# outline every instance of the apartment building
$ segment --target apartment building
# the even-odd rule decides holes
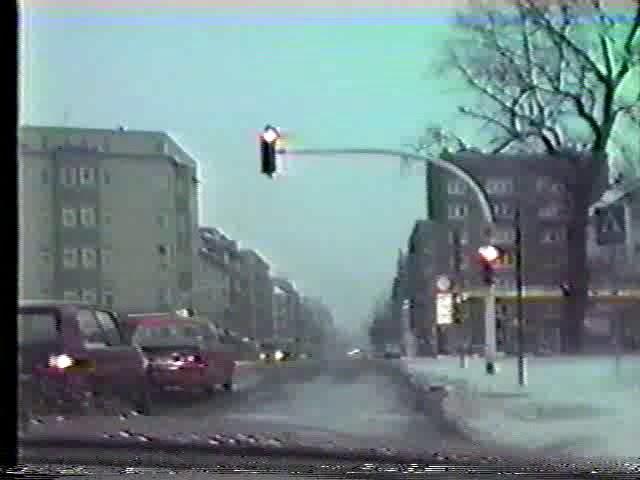
[[[527,288],[558,286],[567,280],[568,243],[566,226],[571,212],[565,185],[574,172],[566,162],[540,155],[488,155],[472,152],[456,154],[453,160],[483,184],[493,204],[498,224],[493,241],[508,252],[513,252],[515,233],[513,221],[515,210],[519,207],[521,212],[523,267],[523,282]],[[434,219],[447,227],[448,246],[437,255],[437,262],[447,261],[447,265],[439,265],[440,270],[444,268],[467,289],[483,288],[477,257],[477,247],[487,243],[484,221],[477,198],[464,182],[447,172],[434,167],[430,184],[436,193],[433,208]],[[563,314],[562,303],[549,303],[525,304],[524,314],[526,329],[527,348],[559,350]],[[498,302],[497,311],[501,349],[508,350],[515,348],[515,306]],[[496,276],[496,288],[500,290],[515,290],[515,268],[513,255],[507,255]],[[481,309],[477,309],[473,318],[473,342],[484,344]],[[453,242],[457,235],[461,245],[459,272],[454,272],[456,265]]]
[[[248,336],[257,339],[265,339],[273,336],[273,288],[270,275],[270,266],[267,260],[255,250],[241,249],[238,254],[247,293],[246,303],[242,307],[241,321],[242,331],[246,331]]]
[[[272,277],[273,289],[273,307],[274,329],[274,336],[281,338],[293,338],[299,336],[301,332],[299,324],[301,315],[301,297],[294,283],[287,279],[279,277]]]
[[[186,301],[192,288],[196,259],[194,241],[197,236],[198,202],[197,162],[166,132],[142,131],[58,127],[24,126],[19,129],[19,265],[20,271],[19,298],[54,298],[77,299],[100,303],[124,311],[158,311]]]
[[[209,227],[200,227],[199,232],[199,241],[198,256],[200,261],[196,277],[197,279],[194,289],[193,301],[195,309],[203,316],[218,325],[228,329],[233,329],[232,310],[232,292],[234,276],[237,272],[233,269],[233,258],[238,255],[237,243],[217,228]]]

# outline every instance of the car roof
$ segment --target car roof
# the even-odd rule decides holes
[[[125,320],[126,323],[132,326],[143,326],[156,327],[182,325],[204,325],[210,323],[201,319],[176,317],[176,316],[169,314],[150,314],[146,315],[127,316]]]
[[[92,307],[93,305],[87,302],[79,301],[57,300],[52,299],[48,300],[46,299],[44,300],[19,300],[18,304],[19,308],[38,307],[62,307],[66,306],[83,307]]]

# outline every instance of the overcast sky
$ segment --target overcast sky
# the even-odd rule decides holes
[[[369,312],[377,295],[391,284],[398,248],[404,246],[415,219],[424,217],[424,180],[416,173],[406,176],[396,160],[379,158],[292,158],[287,177],[273,181],[259,175],[256,136],[265,123],[277,124],[290,134],[292,147],[400,147],[414,140],[424,125],[437,119],[451,126],[462,92],[453,93],[451,79],[433,75],[428,66],[442,51],[451,31],[445,10],[426,9],[287,9],[267,10],[216,8],[201,0],[177,9],[172,1],[145,3],[167,7],[123,8],[126,2],[92,0],[79,9],[80,1],[31,1],[24,17],[24,81],[21,123],[106,128],[122,124],[131,129],[166,130],[174,134],[197,159],[203,184],[201,223],[219,227],[246,247],[255,248],[272,262],[275,273],[289,276],[305,294],[322,297],[333,310],[339,325],[356,327]]]

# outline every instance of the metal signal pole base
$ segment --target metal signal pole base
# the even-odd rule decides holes
[[[497,356],[496,335],[496,327],[495,308],[496,298],[495,285],[489,285],[489,290],[485,300],[485,343],[486,373],[489,375],[495,375],[497,372],[496,360]]]
[[[526,357],[522,354],[518,356],[518,382],[520,386],[526,386],[528,382],[527,367]]]

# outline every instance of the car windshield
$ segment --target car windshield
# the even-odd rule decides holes
[[[135,463],[140,449],[171,445],[163,460],[197,464],[196,455],[265,451],[282,456],[322,454],[461,463],[543,460],[543,466],[585,461],[638,463],[640,344],[640,1],[528,0],[435,2],[219,1],[22,0],[19,4],[19,109],[17,133],[19,220],[19,438],[32,457],[45,458],[41,444],[61,447],[52,458],[76,458],[100,443],[100,454],[81,457],[94,463],[123,445],[111,462]]]

